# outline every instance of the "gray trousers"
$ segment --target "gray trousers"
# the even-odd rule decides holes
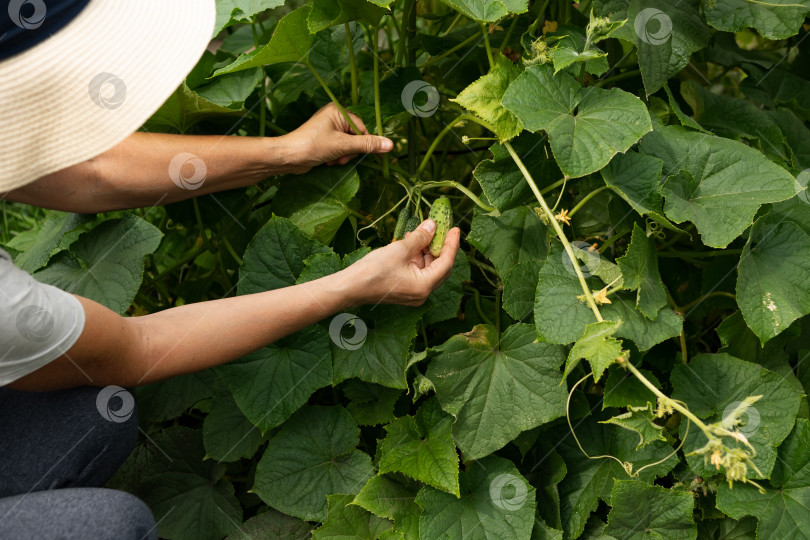
[[[96,402],[100,388],[83,387],[76,389],[38,393],[0,388],[0,538],[10,540],[34,538],[41,539],[157,539],[155,519],[144,503],[132,495],[102,487],[132,451],[137,437],[137,415],[133,414],[125,421],[112,421],[102,416]]]

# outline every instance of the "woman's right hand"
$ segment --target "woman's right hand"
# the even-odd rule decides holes
[[[435,258],[430,254],[429,247],[437,226],[433,220],[425,220],[415,231],[406,234],[404,239],[375,250],[344,270],[352,283],[353,295],[356,305],[380,303],[416,306],[422,305],[433,291],[439,287],[450,274],[459,248],[460,232],[458,228],[451,229],[447,234],[444,245],[439,257]]]

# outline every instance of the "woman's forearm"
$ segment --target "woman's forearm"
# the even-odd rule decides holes
[[[160,205],[182,200],[195,196],[251,185],[269,176],[294,172],[294,157],[284,137],[273,138],[205,136],[135,133],[105,153],[90,160],[47,176],[11,194],[10,199],[58,210],[87,213]]]
[[[33,373],[13,383],[10,387],[25,390],[48,390],[86,385],[104,386],[108,385],[135,386],[205,369],[236,359],[292,333],[357,304],[353,292],[356,288],[344,271],[311,282],[266,292],[186,305],[141,317],[125,318],[88,299],[79,298],[84,307],[86,319],[84,332],[67,354]]]

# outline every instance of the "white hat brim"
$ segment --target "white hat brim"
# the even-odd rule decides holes
[[[41,177],[97,156],[114,146],[141,127],[181,83],[200,58],[211,38],[216,15],[215,2],[210,0],[91,0],[78,16],[54,35],[33,47],[0,63],[0,194],[23,186]]]

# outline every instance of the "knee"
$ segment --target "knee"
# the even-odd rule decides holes
[[[67,489],[33,493],[0,500],[0,510],[8,509],[0,525],[0,538],[35,538],[50,539],[61,538],[138,539],[145,538],[151,540],[157,540],[157,527],[152,513],[141,500],[128,493],[100,488],[71,488]]]

